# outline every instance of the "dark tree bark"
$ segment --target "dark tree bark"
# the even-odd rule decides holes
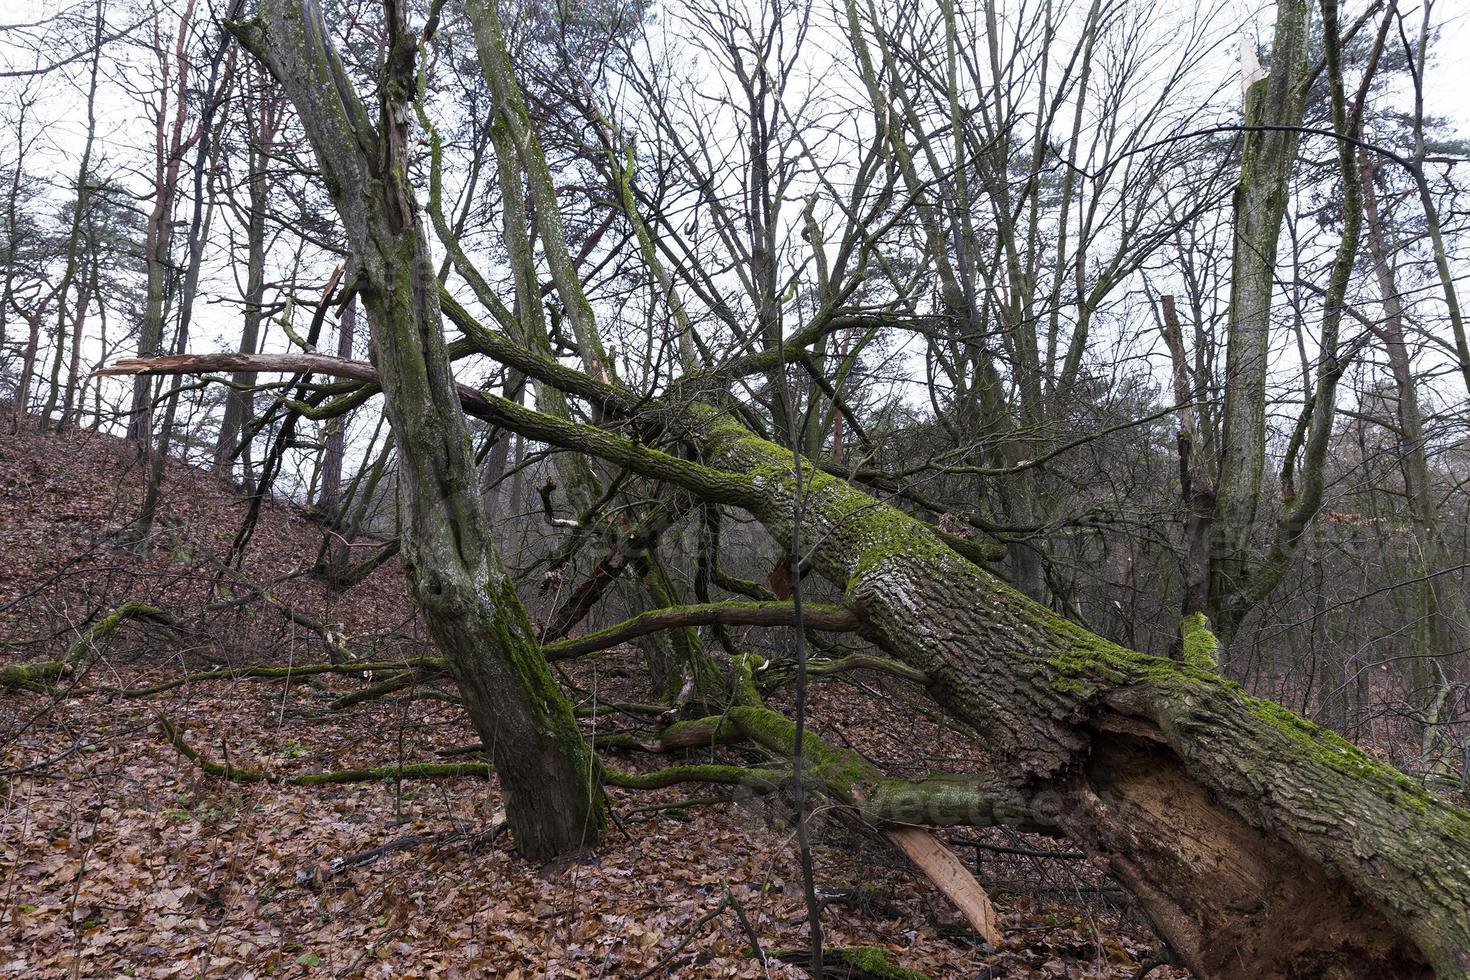
[[[1265,466],[1266,388],[1277,245],[1289,195],[1289,181],[1300,137],[1292,131],[1265,131],[1244,134],[1240,173],[1234,199],[1234,245],[1230,284],[1229,327],[1225,366],[1223,420],[1212,542],[1209,614],[1226,645],[1232,640],[1242,614],[1238,595],[1246,590]],[[1305,80],[1308,0],[1281,0],[1277,7],[1269,76],[1249,82],[1245,95],[1244,120],[1247,125],[1292,127],[1301,124]],[[1187,614],[1206,610],[1186,609]]]
[[[191,60],[186,51],[197,0],[188,0],[180,14],[171,53],[163,36],[156,33],[152,42],[160,70],[159,104],[156,119],[153,188],[153,205],[147,218],[144,254],[147,276],[144,314],[139,327],[138,349],[143,357],[163,353],[167,290],[175,230],[174,213],[184,155],[204,133],[199,126],[189,132],[189,95]],[[150,451],[154,393],[150,379],[135,378],[127,436],[136,443],[145,455]]]
[[[342,472],[345,452],[345,418],[331,419],[323,453],[321,483],[316,507],[335,524],[340,520]],[[342,310],[338,330],[337,356],[344,359],[351,359],[357,316],[357,296],[351,294]],[[346,278],[350,290],[353,276],[350,271]]]
[[[254,354],[259,344],[265,293],[264,275],[266,223],[269,195],[266,167],[280,122],[280,107],[266,76],[254,94],[248,121],[251,130],[247,156],[246,281],[240,353]],[[252,389],[256,380],[253,374],[241,371],[232,377],[232,385],[226,395],[225,410],[215,450],[214,465],[217,472],[226,472],[247,434],[247,427],[253,413]],[[248,490],[251,482],[249,458],[247,453],[243,473]]]
[[[56,341],[49,393],[41,413],[41,426],[48,425],[59,400],[64,404],[56,427],[63,430],[68,423],[74,395],[72,388],[77,374],[76,364],[89,296],[85,281],[80,286],[74,309],[68,310],[68,297],[78,274],[84,222],[89,206],[92,159],[96,128],[96,97],[105,19],[101,2],[95,8],[93,40],[94,51],[89,77],[86,108],[87,126],[83,152],[79,164],[67,246],[65,266],[59,291]],[[67,323],[68,312],[72,317],[72,363],[63,397],[62,371],[68,336]]]

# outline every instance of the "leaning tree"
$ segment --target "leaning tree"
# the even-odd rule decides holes
[[[193,355],[119,362],[108,373],[312,372],[356,383],[344,406],[382,391],[401,469],[402,551],[409,584],[497,772],[519,851],[541,860],[596,843],[606,813],[601,785],[656,786],[687,780],[816,784],[880,826],[1013,824],[1063,834],[1104,861],[1186,963],[1201,976],[1470,976],[1470,816],[1296,714],[1250,695],[1216,670],[1213,638],[1200,621],[1188,622],[1176,660],[1129,651],[1058,615],[995,575],[993,550],[923,519],[815,452],[793,421],[792,372],[821,387],[816,352],[841,331],[931,323],[909,302],[873,309],[854,300],[864,279],[902,276],[874,243],[918,211],[921,242],[931,260],[949,248],[904,140],[903,105],[891,104],[851,6],[852,34],[873,103],[884,106],[885,145],[867,175],[873,200],[858,201],[819,300],[795,326],[755,303],[757,321],[727,355],[716,356],[689,320],[681,289],[703,296],[710,281],[667,246],[611,120],[590,110],[590,129],[605,141],[608,197],[630,230],[628,251],[672,311],[676,372],[654,386],[620,380],[588,294],[494,0],[466,0],[479,64],[494,104],[492,141],[501,175],[525,191],[503,201],[518,301],[504,304],[442,227],[435,229],[496,324],[486,325],[452,298],[435,272],[411,154],[421,55],[439,31],[443,4],[434,3],[422,31],[410,30],[401,0],[386,0],[386,45],[376,81],[376,113],[365,106],[313,0],[262,0],[256,15],[229,25],[235,37],[274,76],[294,107],[348,240],[375,357],[372,364],[310,353]],[[994,770],[900,781],[817,739],[763,704],[757,657],[724,658],[689,643],[690,676],[712,678],[699,695],[674,703],[719,709],[671,724],[636,744],[653,752],[747,740],[798,760],[793,768],[675,765],[649,774],[621,773],[592,754],[550,664],[657,631],[727,623],[789,624],[818,641],[822,630],[856,632],[875,649],[853,664],[903,676],[978,735]],[[677,603],[648,557],[629,562],[646,581],[651,610],[608,629],[549,642],[535,633],[497,553],[480,498],[466,415],[577,457],[595,479],[642,486],[643,507],[609,519],[595,493],[572,523],[636,541],[636,557],[685,514],[743,512],[758,521],[785,552],[771,591],[708,571],[753,601]],[[455,382],[453,360],[479,354],[530,381],[537,407]],[[1323,3],[1338,134],[1351,132],[1336,43],[1336,5]],[[981,311],[951,270],[940,290],[940,315],[974,325]],[[841,598],[834,606],[802,603],[802,577],[825,578]],[[754,94],[768,95],[776,67],[742,62]],[[541,319],[545,295],[555,299],[554,346]],[[762,384],[764,414],[735,393]],[[1342,139],[1342,171],[1356,173],[1356,150]],[[529,253],[528,221],[538,233],[540,263]],[[718,315],[739,330],[740,310],[722,306]],[[756,115],[779,128],[782,113],[767,107]],[[798,645],[798,671],[813,669]]]

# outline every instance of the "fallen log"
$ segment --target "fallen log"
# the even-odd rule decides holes
[[[73,642],[60,659],[25,662],[0,668],[0,689],[8,688],[37,690],[46,688],[48,682],[57,680],[71,673],[77,664],[91,652],[95,644],[113,633],[126,621],[135,620],[170,626],[174,623],[162,609],[140,601],[128,600],[84,630]]]
[[[1015,794],[1089,853],[1103,858],[1187,966],[1204,976],[1470,977],[1470,816],[1340,738],[1205,668],[1129,651],[1053,614],[953,551],[925,524],[808,464],[799,479],[790,453],[706,408],[649,402],[560,365],[548,365],[496,337],[505,362],[612,411],[660,413],[661,428],[676,427],[703,452],[699,464],[596,428],[546,416],[504,399],[460,389],[465,411],[531,438],[616,462],[647,478],[672,482],[705,500],[744,508],[781,543],[814,542],[809,565],[845,592],[845,603],[884,652],[929,678],[928,694],[978,733]],[[220,354],[158,361],[160,374],[210,371]],[[148,362],[132,362],[129,374],[155,370]]]

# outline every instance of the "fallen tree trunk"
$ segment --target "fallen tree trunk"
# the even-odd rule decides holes
[[[1039,815],[1052,818],[1073,840],[1103,857],[1191,968],[1206,976],[1308,975],[1377,977],[1470,974],[1470,817],[1338,738],[1207,670],[1125,650],[1051,613],[945,547],[923,524],[820,472],[804,486],[802,539],[818,542],[811,561],[822,574],[845,588],[848,601],[887,652],[930,676],[935,699],[983,734],[996,764]],[[750,509],[780,541],[791,540],[796,488],[788,453],[728,423],[714,425],[705,459],[725,471],[746,473],[761,493]]]
[[[82,632],[59,660],[29,661],[0,668],[0,690],[11,688],[45,690],[47,683],[67,675],[92,651],[94,644],[111,635],[124,621],[137,620],[167,626],[173,626],[173,621],[163,610],[137,600],[128,600]]]
[[[647,477],[670,480],[703,498],[746,508],[783,544],[792,541],[794,514],[802,514],[801,540],[816,542],[809,563],[845,591],[846,604],[882,649],[928,678],[930,695],[981,734],[997,767],[1034,817],[1054,824],[1090,853],[1101,855],[1191,970],[1208,977],[1308,976],[1353,977],[1470,976],[1470,817],[1344,741],[1204,668],[1128,651],[1057,616],[951,550],[925,524],[810,466],[798,487],[790,454],[713,412],[695,407],[678,411],[679,426],[703,448],[704,464],[695,464],[592,427],[568,423],[477,392],[464,398],[466,411],[536,439],[617,461]],[[582,376],[574,383],[608,407],[632,405],[625,393]],[[536,358],[515,355],[521,366],[537,367]],[[162,371],[188,370],[171,358]]]

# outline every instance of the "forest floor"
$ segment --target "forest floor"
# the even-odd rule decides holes
[[[347,674],[293,681],[246,679],[190,683],[144,698],[121,692],[216,667],[327,661],[323,635],[283,614],[286,608],[331,627],[353,656],[381,660],[432,654],[393,560],[341,595],[310,576],[323,528],[287,501],[266,500],[238,578],[220,571],[248,505],[230,486],[202,471],[170,465],[161,522],[142,551],[117,536],[136,510],[142,470],[126,443],[94,434],[42,435],[29,430],[0,440],[0,666],[62,655],[86,626],[129,598],[153,602],[174,617],[173,628],[130,622],[101,642],[78,670],[48,691],[0,692],[0,975],[9,976],[801,977],[806,971],[772,956],[763,967],[735,911],[738,903],[765,953],[802,946],[807,928],[792,830],[780,806],[767,799],[731,801],[705,787],[610,793],[618,820],[593,853],[551,869],[517,860],[508,836],[487,834],[499,810],[494,778],[385,779],[345,785],[291,786],[215,778],[175,750],[161,730],[167,717],[207,759],[281,775],[469,757],[443,754],[472,740],[445,681],[337,712],[330,701],[369,682]],[[1005,853],[957,843],[965,839],[1026,852],[1065,852],[1065,844],[996,831],[945,834],[991,891],[1005,934],[999,949],[986,946],[929,883],[878,837],[829,809],[816,822],[815,860],[828,945],[881,947],[901,966],[934,978],[1132,977],[1156,952],[1150,929],[1098,869],[1074,856]],[[819,732],[901,775],[980,764],[975,748],[893,679],[846,674],[813,690],[809,711]],[[575,665],[568,683],[605,703],[648,698],[636,688],[636,658],[629,652]],[[229,604],[247,579],[274,598]],[[630,768],[655,764],[617,755],[614,764]],[[623,723],[602,715],[599,731]],[[1151,977],[1184,975],[1161,967]]]

